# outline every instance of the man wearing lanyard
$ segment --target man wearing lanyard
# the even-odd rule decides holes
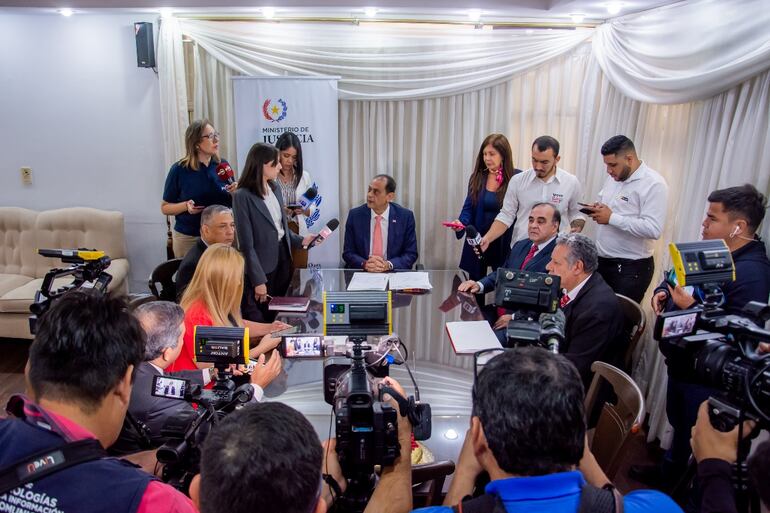
[[[596,237],[599,257],[598,271],[615,292],[627,296],[640,304],[651,281],[654,269],[653,254],[653,242],[660,237],[666,220],[668,187],[661,175],[639,160],[633,142],[622,134],[611,138],[602,146],[601,153],[609,175],[599,195],[599,202],[585,207],[591,218],[599,224]]]

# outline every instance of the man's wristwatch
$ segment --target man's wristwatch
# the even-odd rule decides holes
[[[385,262],[388,264],[388,270],[393,270],[394,267],[393,266],[392,262],[388,261]]]

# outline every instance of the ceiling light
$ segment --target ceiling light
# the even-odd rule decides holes
[[[472,21],[476,22],[480,20],[481,16],[481,10],[477,9],[470,9],[468,12],[468,18]]]
[[[609,14],[614,15],[618,14],[621,11],[622,7],[622,3],[620,2],[611,2],[607,3],[606,8]]]
[[[529,28],[531,29],[526,29],[526,31],[525,31],[527,35],[531,35],[534,34],[534,29]]]
[[[585,14],[579,13],[571,13],[570,16],[573,22],[576,23],[582,23],[585,18]]]
[[[171,18],[173,15],[173,10],[170,8],[160,8],[159,11],[161,18]]]
[[[275,8],[271,7],[264,7],[260,10],[265,18],[270,19],[274,17],[275,15]]]
[[[444,433],[444,437],[448,439],[449,440],[456,440],[459,436],[458,432],[455,430],[450,428]]]
[[[63,16],[68,17],[72,16],[74,12],[72,9],[68,8],[63,8],[58,10],[58,12]]]
[[[375,7],[365,7],[364,12],[365,16],[369,18],[373,18],[377,15],[378,11],[379,10]]]

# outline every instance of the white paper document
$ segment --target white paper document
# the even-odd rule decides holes
[[[491,327],[487,321],[460,321],[458,322],[447,322],[445,326],[447,333],[455,351],[458,354],[472,354],[487,349],[503,348]]]
[[[399,290],[431,290],[432,286],[429,279],[429,272],[419,271],[417,272],[398,272],[389,275],[389,286],[390,290],[398,291]]]
[[[388,283],[388,275],[383,273],[355,272],[347,288],[348,291],[360,291],[371,290],[382,291],[386,290]]]

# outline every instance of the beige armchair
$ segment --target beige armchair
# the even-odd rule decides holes
[[[103,251],[113,260],[107,271],[113,278],[108,289],[126,293],[129,264],[126,255],[123,216],[120,212],[77,207],[39,212],[17,207],[0,207],[0,337],[26,338],[31,339],[28,320],[31,305],[47,271],[53,268],[69,266],[57,259],[42,257],[37,254],[37,248],[65,249],[78,248],[91,248]],[[52,290],[72,282],[72,276],[55,280]]]

